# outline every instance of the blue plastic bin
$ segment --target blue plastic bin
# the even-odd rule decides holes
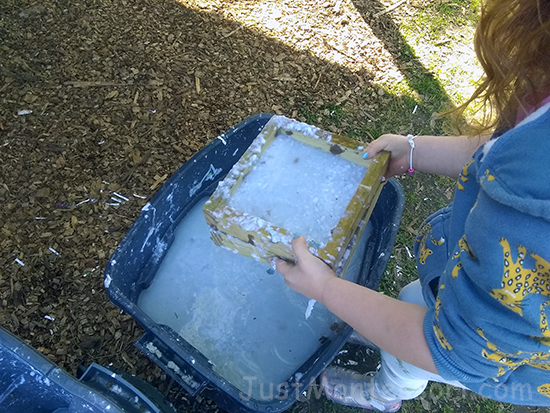
[[[120,413],[176,413],[174,409],[155,388],[135,377],[92,363],[79,380],[64,371],[40,353],[4,329],[0,327],[0,413]]]
[[[243,398],[239,390],[212,370],[212,366],[201,353],[168,327],[157,324],[136,305],[140,293],[150,285],[163,256],[163,247],[172,243],[174,229],[181,220],[198,201],[210,195],[273,115],[269,114],[260,114],[248,118],[213,141],[187,161],[163,186],[150,201],[120,244],[108,263],[105,273],[105,287],[110,298],[114,304],[129,314],[146,330],[135,345],[168,374],[192,396],[201,394],[214,400],[220,408],[233,412],[277,412],[287,410],[297,399],[296,387],[305,390],[335,357],[351,333],[351,327],[347,326],[333,339],[326,340],[300,369],[301,373],[290,377],[288,381],[293,387],[286,390],[285,397],[274,397],[270,400],[258,400]],[[390,179],[384,187],[370,219],[372,230],[362,261],[362,267],[358,282],[362,285],[375,289],[378,285],[390,255],[400,221],[405,198],[397,181]]]

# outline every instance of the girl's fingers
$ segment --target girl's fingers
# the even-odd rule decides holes
[[[281,274],[284,276],[294,267],[294,264],[291,264],[279,258],[274,258],[275,269]]]
[[[292,241],[292,245],[293,251],[296,256],[297,260],[311,254],[309,251],[305,237],[301,236],[298,236],[300,237],[296,238]]]
[[[371,142],[364,148],[364,152],[362,156],[365,159],[367,159],[375,156],[382,151],[387,148],[388,144],[386,137],[385,136],[387,135],[382,135],[382,136],[375,140]]]

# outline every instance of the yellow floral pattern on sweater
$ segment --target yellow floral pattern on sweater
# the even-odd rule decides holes
[[[538,393],[547,397],[550,397],[550,383],[546,383],[537,387],[537,389]]]
[[[481,329],[477,329],[477,333],[486,341],[486,347],[488,348],[482,350],[482,356],[486,359],[494,362],[500,364],[496,377],[500,377],[510,370],[513,370],[521,366],[528,365],[538,369],[550,371],[550,352],[528,352],[518,351],[512,354],[498,350],[496,346],[485,338]]]
[[[486,169],[484,175],[482,179],[483,181],[490,182],[495,181],[495,176],[491,173],[489,169]]]
[[[469,181],[469,177],[468,179],[469,173],[468,168],[473,164],[474,160],[473,160],[468,163],[468,164],[464,165],[464,166],[459,177],[457,181],[457,186],[458,190],[463,191],[465,190],[464,185],[465,183]]]
[[[527,255],[526,247],[520,246],[517,247],[517,260],[513,261],[512,252],[509,243],[506,239],[500,238],[500,244],[503,249],[503,256],[504,272],[500,288],[491,290],[491,296],[497,299],[499,302],[520,315],[523,315],[522,303],[528,294],[540,294],[550,298],[550,263],[538,255],[533,253],[529,254],[535,261],[535,268],[533,269],[524,267],[524,262]],[[550,338],[550,332],[545,309],[550,303],[550,299],[541,304],[540,309],[540,325],[541,335],[546,338]]]
[[[445,238],[441,238],[438,240],[435,239],[432,234],[432,224],[424,224],[421,228],[418,234],[419,241],[420,245],[419,252],[419,256],[418,260],[421,265],[425,264],[427,257],[433,253],[431,249],[427,247],[426,242],[429,236],[430,242],[435,246],[440,246],[445,242]]]
[[[459,249],[453,254],[452,259],[455,260],[459,258],[462,252],[467,252],[470,257],[475,260],[475,256],[468,244],[466,240],[466,236],[464,234],[458,242]],[[462,262],[459,260],[455,265],[451,273],[452,278],[457,278],[459,272],[462,268]]]
[[[440,345],[445,349],[450,351],[454,348],[451,345],[447,340],[443,334],[438,324],[434,324],[433,329],[437,339]],[[434,309],[435,313],[435,319],[438,320],[439,318],[439,314],[441,307],[440,295],[437,296]],[[445,285],[442,285],[439,287],[442,291],[445,287]]]
[[[517,253],[515,261],[509,242],[502,237],[499,242],[503,251],[503,273],[501,287],[490,291],[491,296],[512,311],[523,317],[523,300],[530,294],[539,294],[550,299],[550,263],[535,253],[528,253],[525,247],[517,245]],[[500,350],[485,337],[482,330],[478,328],[477,332],[487,343],[481,353],[484,358],[499,364],[497,377],[504,375],[508,371],[526,365],[543,370],[550,371],[550,351],[533,352],[519,351],[512,354]],[[550,333],[545,308],[550,304],[550,300],[545,300],[540,306],[540,336],[532,338],[546,345],[550,344]],[[534,268],[526,267],[525,259],[530,257],[534,260]],[[546,387],[545,391],[549,391],[550,387]]]

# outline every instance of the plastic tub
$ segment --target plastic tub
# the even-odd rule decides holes
[[[64,371],[40,353],[4,329],[0,327],[0,411],[7,413],[102,413],[106,412],[123,413],[175,413],[175,409],[169,404],[159,392],[147,383],[138,378],[125,373],[120,373],[93,363],[87,369],[79,380]]]
[[[201,394],[214,400],[220,408],[233,412],[276,412],[288,409],[333,359],[347,340],[352,330],[348,325],[338,329],[337,333],[320,343],[318,348],[282,383],[272,392],[265,390],[261,397],[251,397],[233,384],[225,377],[214,371],[212,362],[203,353],[200,348],[195,348],[166,324],[156,322],[138,306],[139,295],[150,286],[163,259],[174,239],[174,233],[178,224],[196,205],[198,201],[211,195],[217,184],[230,170],[270,118],[272,114],[260,114],[248,118],[216,139],[187,161],[159,190],[146,206],[109,261],[105,273],[105,287],[112,302],[133,317],[146,331],[135,345],[154,362],[158,365],[192,396]],[[384,187],[370,219],[371,231],[359,261],[361,263],[357,280],[359,284],[375,289],[378,285],[390,255],[398,228],[404,203],[404,196],[398,183],[391,178]],[[159,305],[163,305],[163,297],[158,297]]]

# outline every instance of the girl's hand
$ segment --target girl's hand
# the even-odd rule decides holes
[[[284,277],[287,285],[294,290],[313,299],[322,302],[323,298],[323,292],[330,279],[336,278],[334,272],[322,261],[310,253],[304,236],[301,236],[293,240],[292,246],[296,259],[296,263],[292,264],[277,258],[275,262],[277,271],[281,273]]]
[[[388,168],[385,177],[389,178],[395,175],[399,175],[407,172],[409,165],[409,159],[411,147],[406,137],[402,135],[385,134],[367,145],[364,152],[369,154],[367,159],[372,158],[382,151],[387,151],[391,153]]]

